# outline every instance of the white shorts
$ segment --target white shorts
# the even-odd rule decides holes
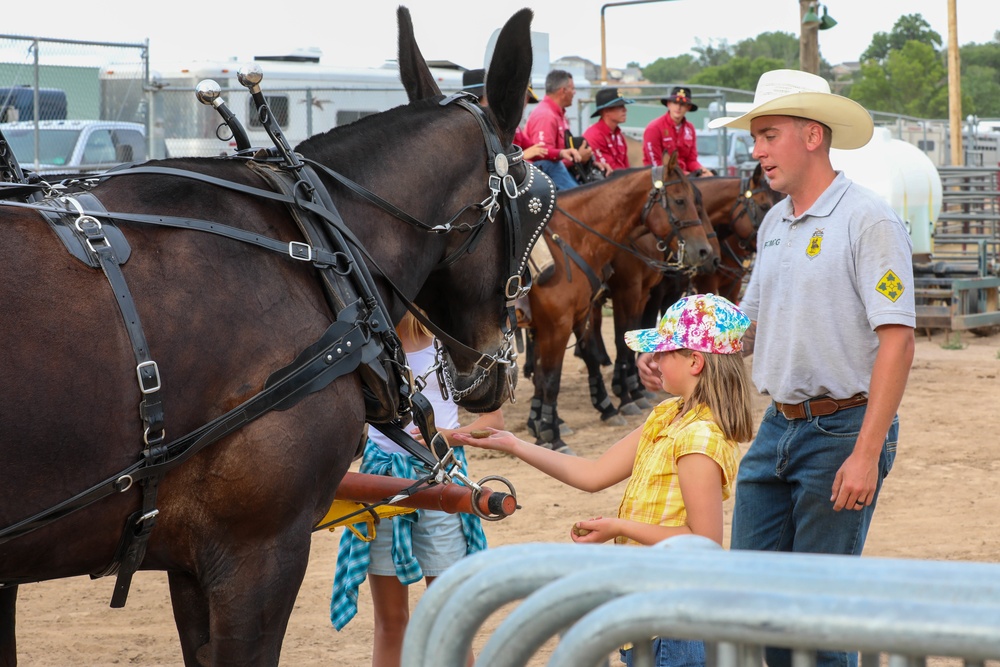
[[[460,515],[432,510],[420,510],[419,520],[412,524],[412,536],[413,554],[420,565],[424,575],[435,577],[440,575],[448,568],[466,555],[467,543],[462,527]],[[396,571],[392,556],[392,525],[390,521],[384,520],[376,529],[376,538],[370,544],[370,557],[369,574],[385,576],[396,576]]]

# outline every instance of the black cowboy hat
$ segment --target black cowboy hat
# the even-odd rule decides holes
[[[691,101],[691,89],[686,87],[678,86],[672,89],[670,95],[660,99],[661,103],[665,105],[670,101],[689,104],[689,111],[697,111],[698,106]]]
[[[462,75],[463,91],[468,92],[474,95],[478,98],[482,97],[484,91],[485,69],[480,69],[465,70]]]
[[[631,104],[635,100],[623,98],[617,88],[602,88],[596,93],[595,100],[596,108],[590,117],[596,117],[602,109]]]

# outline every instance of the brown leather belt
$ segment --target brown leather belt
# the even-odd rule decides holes
[[[807,415],[806,407],[808,404],[808,414],[815,416],[823,416],[832,414],[842,409],[850,408],[865,405],[868,399],[864,394],[858,394],[850,398],[840,400],[828,397],[815,398],[805,402],[796,404],[785,404],[774,401],[774,406],[787,420],[805,419]]]

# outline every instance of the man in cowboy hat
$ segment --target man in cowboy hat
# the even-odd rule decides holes
[[[627,115],[626,104],[632,104],[634,100],[623,98],[617,88],[602,88],[597,93],[595,99],[596,107],[591,117],[599,116],[599,120],[589,127],[583,135],[599,163],[603,163],[609,167],[606,171],[629,168],[628,149],[624,136],[619,126],[626,121]]]
[[[749,129],[755,140],[753,157],[759,161],[773,189],[789,195],[768,212],[758,232],[757,257],[741,306],[753,322],[744,339],[745,354],[754,353],[753,379],[758,389],[773,400],[739,469],[732,527],[732,549],[861,555],[883,479],[892,467],[898,435],[897,412],[913,358],[915,315],[911,240],[901,220],[882,198],[832,168],[829,149],[855,149],[866,145],[874,131],[869,112],[852,100],[832,93],[826,80],[803,71],[777,70],[761,75],[751,110],[741,117],[715,119],[709,126]],[[819,652],[818,665],[857,665],[857,654]],[[765,656],[770,667],[790,665],[790,651],[768,648]]]
[[[660,99],[667,108],[667,113],[651,122],[643,133],[643,164],[657,166],[662,165],[664,154],[678,153],[678,165],[688,174],[701,175],[712,175],[711,170],[703,167],[698,160],[695,129],[692,123],[686,119],[686,112],[698,110],[698,106],[691,101],[691,88],[679,86],[673,88],[669,96]]]

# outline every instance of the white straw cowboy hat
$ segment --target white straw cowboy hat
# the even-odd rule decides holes
[[[829,83],[821,77],[803,71],[782,69],[770,71],[761,75],[756,88],[753,108],[743,116],[718,118],[709,123],[708,128],[728,127],[749,130],[753,119],[762,116],[779,115],[800,117],[821,122],[832,129],[832,147],[839,149],[857,149],[867,144],[872,137],[874,128],[872,118],[866,109],[856,102],[845,97],[831,93]]]

